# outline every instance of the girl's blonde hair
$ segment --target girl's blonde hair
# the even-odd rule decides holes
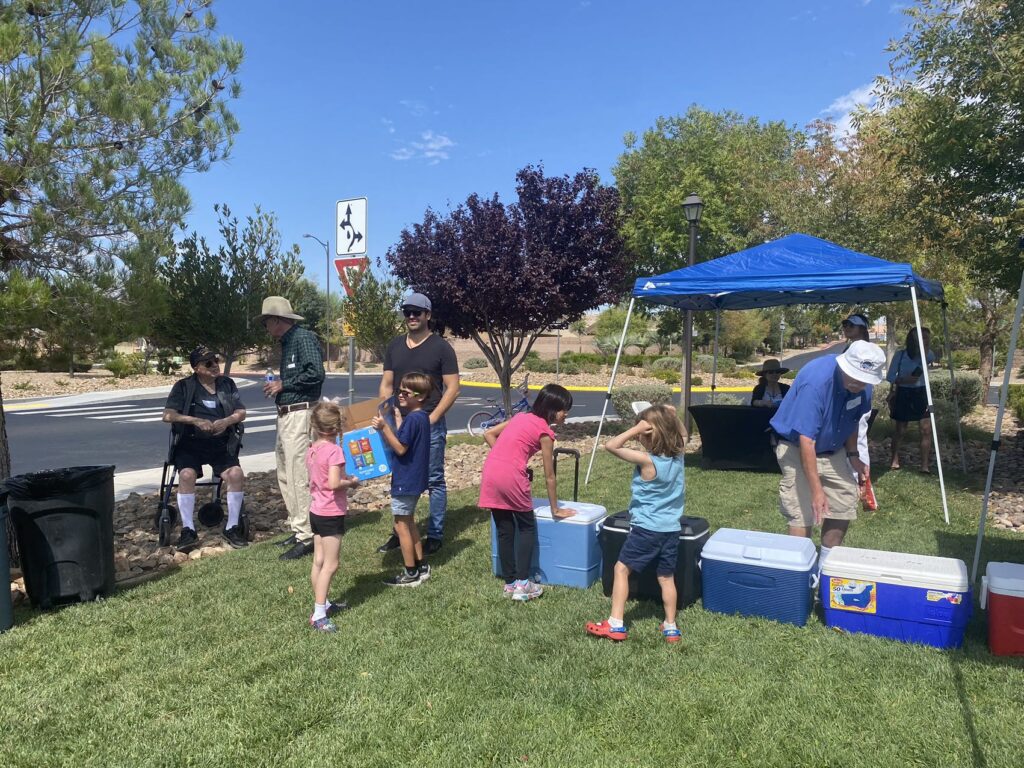
[[[646,421],[653,427],[653,433],[644,437],[650,453],[660,456],[673,457],[681,455],[685,448],[685,435],[681,423],[674,410],[664,405],[652,405],[639,414],[638,419]]]
[[[345,420],[343,411],[335,402],[322,401],[313,406],[311,413],[310,422],[313,430],[319,435],[335,435],[343,432]]]

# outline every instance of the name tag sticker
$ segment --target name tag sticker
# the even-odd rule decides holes
[[[862,399],[861,395],[847,402],[846,409],[849,410],[860,406]]]
[[[205,407],[212,410],[216,408],[217,404],[217,400],[203,400],[202,402]]]
[[[296,364],[295,363],[291,363],[286,366],[289,369],[291,369],[295,368]]]

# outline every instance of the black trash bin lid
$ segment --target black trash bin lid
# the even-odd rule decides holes
[[[112,481],[115,469],[114,465],[97,465],[66,468],[29,473],[8,478],[2,484],[12,500],[42,500],[87,490]]]

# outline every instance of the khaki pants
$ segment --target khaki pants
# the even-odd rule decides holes
[[[814,517],[811,491],[800,458],[800,449],[798,445],[780,440],[776,448],[776,454],[782,474],[779,489],[779,509],[790,527],[814,527]],[[825,518],[839,520],[856,520],[859,491],[854,474],[844,450],[840,450],[832,454],[817,456],[817,469],[820,481],[828,503],[829,511]]]
[[[288,526],[299,542],[305,543],[313,541],[309,518],[311,503],[308,474],[306,463],[306,453],[310,445],[310,409],[278,415],[275,452],[276,456],[278,485],[286,507]]]

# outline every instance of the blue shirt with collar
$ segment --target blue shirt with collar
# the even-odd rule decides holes
[[[800,370],[791,389],[770,421],[770,425],[782,439],[798,444],[801,435],[814,439],[816,454],[830,454],[842,448],[848,437],[856,431],[861,417],[870,411],[873,387],[869,384],[862,392],[854,394],[845,389],[842,373],[835,356],[827,355],[813,360]]]

